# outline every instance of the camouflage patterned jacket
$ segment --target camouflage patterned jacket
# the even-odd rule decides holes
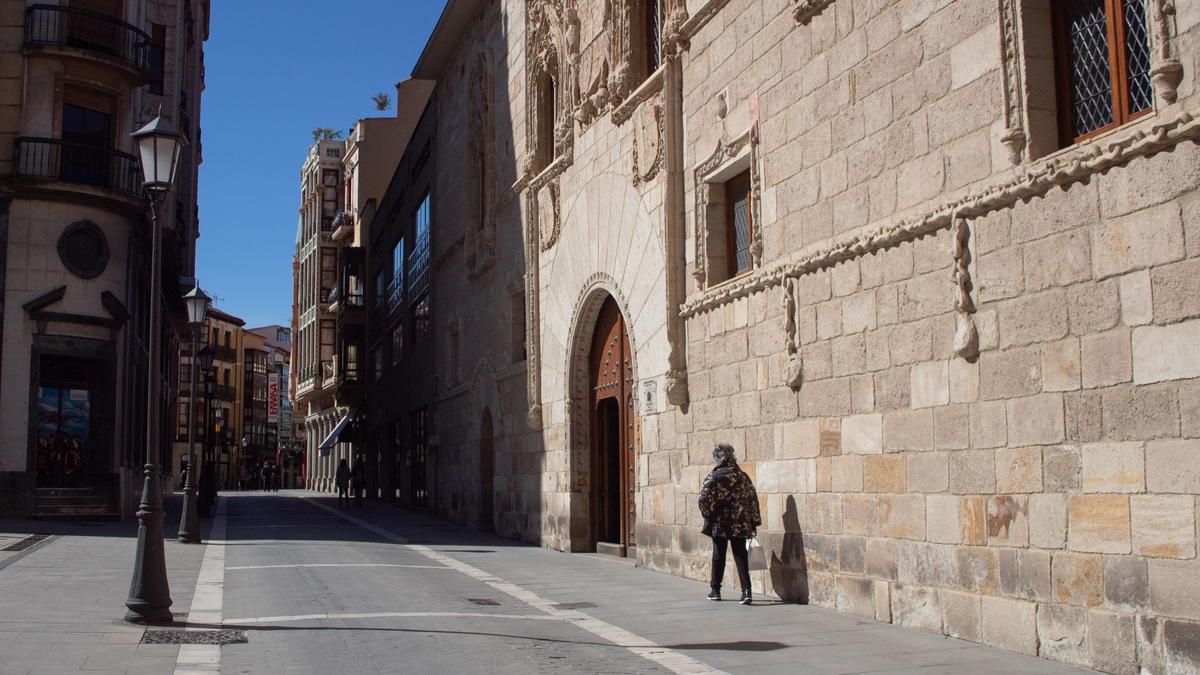
[[[756,491],[748,475],[737,465],[736,461],[729,459],[718,465],[706,478],[699,496],[699,508],[705,520],[704,534],[712,537],[735,538],[748,538],[754,535],[757,527],[761,525],[760,511]]]

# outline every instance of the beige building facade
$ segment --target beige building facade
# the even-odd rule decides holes
[[[170,466],[175,416],[175,345],[185,322],[181,294],[190,290],[199,228],[195,189],[202,156],[200,121],[204,43],[208,36],[210,6],[208,0],[76,0],[46,3],[22,0],[5,0],[0,3],[0,303],[0,328],[4,346],[0,363],[0,512],[15,516],[54,515],[133,516],[147,454],[147,413],[155,416],[155,463]],[[163,275],[163,325],[150,326],[150,224],[139,164],[130,135],[159,113],[187,138],[174,185],[158,212],[164,232]],[[162,399],[147,406],[149,331],[163,335]]]
[[[628,0],[512,0],[498,3],[450,2],[413,76],[438,81],[431,100],[433,324],[437,393],[430,450],[433,507],[442,514],[557,549],[624,553],[649,568],[706,579],[710,544],[701,533],[697,496],[717,442],[732,443],[759,490],[771,570],[754,574],[755,591],[1110,672],[1190,672],[1200,665],[1200,563],[1196,551],[1200,453],[1200,220],[1196,65],[1199,13],[1192,5],[1158,0],[1062,4],[1028,0]]]

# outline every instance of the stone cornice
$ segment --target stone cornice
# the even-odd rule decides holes
[[[652,74],[615,108],[610,115],[614,124],[618,126],[622,125],[632,117],[633,113],[640,104],[650,99],[663,89],[663,67],[661,67]]]
[[[922,237],[953,225],[955,217],[972,218],[1013,206],[1018,202],[1043,196],[1055,187],[1064,188],[1126,163],[1134,158],[1150,156],[1186,141],[1200,142],[1200,123],[1189,112],[1180,112],[1174,118],[1151,124],[1154,119],[1082,146],[1072,148],[1031,165],[1027,171],[983,189],[968,192],[913,217],[892,220],[866,233],[844,238],[795,260],[781,262],[692,297],[680,307],[681,315],[688,318],[735,300],[782,284],[786,278],[805,275],[843,262]]]

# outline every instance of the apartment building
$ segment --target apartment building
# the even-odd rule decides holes
[[[204,48],[209,29],[209,0],[71,0],[54,3],[6,0],[0,3],[0,272],[0,329],[5,347],[0,365],[0,514],[24,516],[68,513],[129,516],[135,512],[146,454],[147,414],[159,417],[161,463],[169,467],[174,434],[177,327],[184,325],[182,294],[191,288],[199,227],[196,188],[202,153],[200,122]],[[160,113],[187,137],[174,188],[160,208],[159,221],[164,230],[163,296],[163,324],[150,327],[150,225],[139,165],[129,134]],[[148,407],[147,349],[151,330],[163,334],[162,398]]]
[[[1198,160],[1196,49],[1200,13],[1189,4],[1137,0],[1054,3],[1037,0],[632,0],[625,2],[534,0],[450,1],[413,74],[436,82],[427,113],[429,142],[411,143],[400,164],[425,168],[397,187],[398,221],[367,257],[375,279],[367,302],[373,353],[392,320],[390,243],[414,233],[430,243],[402,249],[403,270],[429,270],[428,319],[405,296],[405,330],[428,329],[430,366],[383,371],[412,390],[433,383],[425,421],[368,419],[404,459],[423,448],[429,504],[442,515],[560,550],[613,552],[660,571],[706,579],[710,549],[696,502],[716,443],[730,442],[759,489],[769,570],[753,573],[756,592],[1113,672],[1184,672],[1200,668],[1197,539],[1200,363]],[[422,342],[402,335],[400,359]]]

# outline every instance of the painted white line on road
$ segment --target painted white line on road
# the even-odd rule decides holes
[[[472,612],[379,612],[377,613],[328,613],[301,615],[229,619],[224,622],[226,626],[242,626],[322,620],[346,620],[388,618],[471,618],[546,621],[564,621],[559,617],[540,615],[527,615]]]
[[[222,623],[226,527],[227,523],[226,512],[227,500],[218,500],[217,509],[201,565],[187,620],[188,624],[201,624],[187,630],[204,630],[220,627]],[[181,645],[176,662],[175,675],[195,675],[201,673],[220,673],[220,645]]]
[[[407,540],[384,529],[309,498],[303,498],[306,502],[339,516],[379,536],[404,546],[442,564],[509,595],[556,618],[572,623],[597,636],[658,664],[675,673],[705,673],[726,675],[722,672],[700,661],[577,610],[566,610],[557,608],[554,603],[529,590],[423,545],[411,544]]]
[[[399,568],[422,569],[453,569],[448,567],[440,565],[389,564],[383,563],[333,563],[317,564],[291,564],[226,567],[225,571],[300,568]]]

